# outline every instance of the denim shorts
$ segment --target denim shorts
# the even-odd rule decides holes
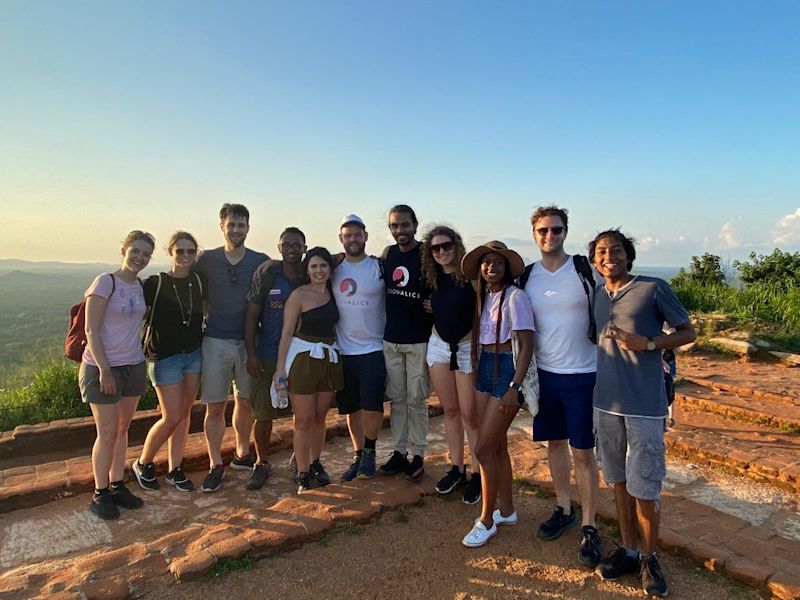
[[[199,348],[192,352],[174,355],[155,361],[148,362],[148,373],[153,386],[163,386],[181,383],[187,374],[199,374],[202,370],[202,362],[201,349]]]
[[[495,398],[500,399],[509,389],[509,384],[512,380],[514,376],[515,370],[512,353],[508,352],[495,353],[484,350],[481,351],[478,363],[478,374],[475,389],[478,392],[486,393]],[[496,380],[494,380],[494,375],[495,357],[497,357],[498,367]]]

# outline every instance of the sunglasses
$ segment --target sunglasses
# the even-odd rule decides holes
[[[197,254],[197,249],[195,248],[184,249],[182,248],[175,248],[174,253],[178,255],[188,255],[192,256]]]
[[[235,267],[231,266],[228,269],[229,280],[231,284],[235,285],[237,282],[236,272]]]
[[[550,231],[554,235],[558,235],[562,234],[564,230],[564,226],[556,226],[554,227],[541,227],[535,229],[536,233],[543,237]]]
[[[448,252],[454,249],[454,242],[449,241],[439,244],[430,244],[430,250],[432,254],[440,252]]]

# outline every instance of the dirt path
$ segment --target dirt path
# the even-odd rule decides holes
[[[296,550],[251,563],[239,561],[246,568],[177,585],[167,576],[149,583],[136,593],[138,597],[174,600],[262,597],[267,591],[270,598],[330,599],[337,598],[387,599],[393,600],[427,598],[445,599],[514,598],[590,599],[643,597],[636,578],[632,576],[615,583],[603,581],[577,563],[576,554],[579,538],[577,528],[554,542],[543,542],[535,537],[534,527],[552,511],[552,499],[523,486],[516,486],[515,495],[520,525],[503,529],[485,548],[466,549],[459,543],[477,513],[476,508],[462,504],[458,498],[426,498],[421,506],[389,512],[369,524],[344,527]],[[682,559],[667,555],[662,562],[670,587],[670,598],[716,600],[761,598],[754,590],[734,585],[728,580]],[[601,525],[601,534],[608,545],[612,532]]]

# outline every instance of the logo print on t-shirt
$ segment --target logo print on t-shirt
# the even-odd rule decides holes
[[[351,297],[356,293],[357,289],[357,284],[355,280],[351,278],[346,278],[340,282],[339,287],[339,292],[347,297]]]
[[[398,266],[400,267],[395,268],[392,274],[392,279],[396,287],[404,287],[408,284],[409,278],[409,272],[407,268],[403,266]]]

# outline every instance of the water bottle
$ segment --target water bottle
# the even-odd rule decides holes
[[[277,396],[278,400],[278,409],[284,409],[288,407],[289,403],[287,384],[287,380],[286,377],[278,377],[278,384],[276,387]]]

